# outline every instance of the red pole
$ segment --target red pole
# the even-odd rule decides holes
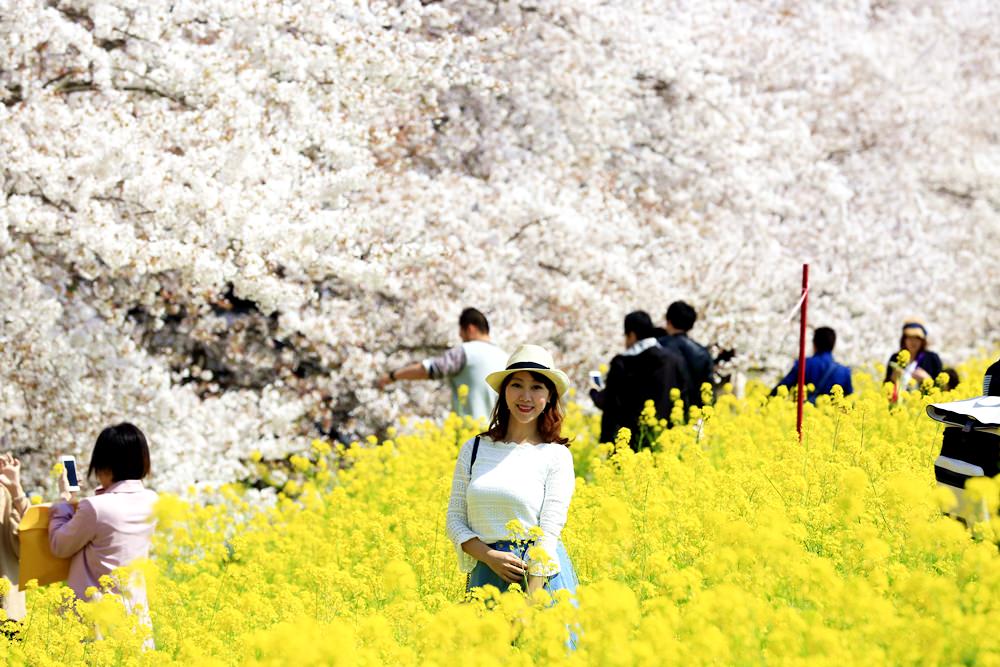
[[[800,442],[802,438],[803,408],[805,397],[806,340],[808,293],[808,264],[803,264],[801,305],[800,318],[799,360],[798,371],[797,410],[797,430]]]

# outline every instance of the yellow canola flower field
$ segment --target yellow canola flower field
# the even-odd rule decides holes
[[[156,650],[141,649],[149,634],[108,595],[98,604],[78,605],[83,619],[60,610],[66,589],[49,587],[29,592],[29,614],[17,639],[0,638],[0,653],[10,665],[495,665],[832,664],[1000,664],[1000,562],[997,523],[978,524],[972,532],[940,513],[944,496],[935,489],[933,470],[942,428],[923,414],[926,402],[978,395],[985,362],[959,368],[967,382],[948,395],[933,389],[890,408],[883,387],[857,372],[854,396],[827,398],[806,407],[804,440],[795,437],[795,402],[753,385],[744,399],[724,395],[693,422],[660,432],[652,419],[653,452],[596,444],[597,420],[571,403],[567,422],[579,478],[563,540],[582,580],[577,605],[488,591],[463,604],[464,578],[457,570],[454,549],[444,536],[444,516],[457,449],[477,428],[453,416],[444,423],[404,422],[392,439],[376,447],[333,448],[319,441],[292,464],[301,474],[271,508],[251,504],[240,490],[229,488],[161,502],[154,559],[143,567],[148,584]],[[995,481],[985,480],[973,490],[997,511]],[[577,647],[566,647],[570,629]]]

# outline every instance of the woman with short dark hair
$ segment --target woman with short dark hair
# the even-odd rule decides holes
[[[148,557],[154,527],[153,508],[158,494],[146,488],[141,480],[150,474],[150,457],[146,438],[140,429],[127,422],[103,429],[98,438],[90,462],[88,476],[96,477],[100,484],[94,496],[80,500],[78,506],[73,506],[74,495],[69,492],[65,476],[60,480],[63,502],[54,504],[50,510],[49,541],[53,556],[72,559],[67,583],[79,599],[88,599],[87,589],[100,587],[99,579],[116,569]],[[144,584],[139,578],[129,581],[126,590],[117,590],[130,610],[135,610],[148,626],[148,609]]]

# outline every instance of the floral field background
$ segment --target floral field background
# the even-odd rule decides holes
[[[318,0],[0,0],[0,447],[23,459],[28,493],[52,491],[47,472],[59,452],[86,461],[99,429],[124,418],[141,426],[152,442],[153,486],[163,494],[154,557],[147,565],[156,651],[141,651],[145,633],[109,598],[64,614],[65,588],[33,589],[19,638],[0,635],[0,656],[16,665],[476,664],[997,664],[1000,587],[995,520],[966,529],[942,515],[932,467],[942,429],[922,413],[926,400],[973,396],[1000,333],[1000,190],[996,105],[1000,73],[1000,5],[991,0],[685,2]],[[659,319],[671,300],[686,299],[699,310],[694,338],[737,353],[722,371],[775,380],[794,356],[799,270],[811,265],[810,322],[838,329],[837,359],[855,366],[856,395],[807,406],[803,441],[794,434],[794,403],[753,382],[671,431],[649,422],[650,453],[597,444],[597,420],[583,396],[568,411],[579,483],[564,537],[583,582],[578,606],[488,594],[462,605],[462,580],[442,528],[457,447],[480,426],[441,414],[446,389],[434,383],[402,383],[383,393],[373,386],[379,373],[455,345],[460,307],[483,309],[502,347],[533,341],[551,348],[577,388],[621,346],[621,316],[642,307]],[[935,391],[891,409],[870,365],[895,351],[901,322],[914,316],[928,323],[932,347],[959,370],[964,383],[947,397]],[[996,510],[997,484],[983,479],[969,489]]]
[[[795,403],[783,396],[768,399],[765,387],[754,384],[744,399],[724,394],[695,421],[657,434],[652,452],[596,443],[597,421],[570,402],[567,425],[579,479],[563,538],[581,579],[578,605],[488,591],[462,604],[464,580],[442,526],[457,448],[479,428],[463,419],[405,421],[379,446],[335,447],[320,441],[292,459],[290,477],[269,506],[257,494],[232,486],[165,497],[158,509],[160,523],[152,561],[142,566],[149,582],[156,651],[140,651],[145,636],[111,599],[80,607],[85,623],[57,612],[64,590],[52,586],[29,593],[30,613],[19,642],[0,638],[0,653],[9,664],[194,665],[305,665],[458,664],[468,661],[490,665],[571,664],[616,665],[705,664],[998,664],[1000,584],[997,519],[967,528],[942,514],[948,498],[935,488],[933,469],[942,427],[924,414],[926,403],[978,394],[986,359],[961,366],[965,382],[953,392],[908,395],[903,403],[890,408],[883,388],[866,374],[855,373],[856,394],[807,404],[802,443],[795,435]],[[997,515],[998,485],[985,478],[969,486]],[[569,627],[578,639],[575,651],[565,647]],[[95,624],[102,629],[102,641],[92,640]]]
[[[693,337],[737,352],[731,370],[778,377],[796,350],[794,312],[802,262],[812,264],[811,321],[838,330],[838,359],[856,365],[889,358],[905,317],[925,319],[934,346],[949,366],[999,341],[1000,146],[995,125],[1000,73],[1000,7],[995,0],[664,1],[382,0],[0,0],[0,446],[15,449],[39,484],[57,452],[85,459],[98,431],[126,417],[152,436],[156,488],[177,491],[192,483],[219,485],[252,475],[251,451],[277,458],[308,446],[327,417],[344,443],[383,431],[405,414],[439,418],[445,402],[436,384],[403,383],[383,393],[372,386],[380,373],[457,343],[457,313],[470,305],[488,314],[496,341],[509,351],[525,341],[548,345],[577,388],[587,387],[587,372],[619,350],[623,314],[641,307],[660,320],[671,300],[685,299],[700,312]]]

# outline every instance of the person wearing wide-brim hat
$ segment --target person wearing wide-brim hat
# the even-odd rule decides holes
[[[900,388],[904,390],[911,388],[911,378],[917,389],[926,378],[934,381],[944,368],[939,356],[934,352],[928,349],[928,337],[927,330],[923,323],[915,319],[909,319],[903,324],[900,342],[900,352],[904,350],[908,352],[909,361],[906,365],[898,364],[898,352],[892,355],[887,363],[885,382],[894,382],[897,386],[897,393]]]
[[[561,400],[570,383],[565,373],[555,367],[551,354],[537,345],[521,345],[509,359],[505,369],[488,375],[485,381],[499,393],[488,430],[463,444],[460,450],[454,472],[446,525],[447,534],[455,545],[461,570],[469,574],[466,590],[491,584],[504,591],[514,582],[530,593],[542,587],[550,591],[565,589],[575,593],[577,581],[573,566],[560,539],[575,486],[573,460],[561,431],[563,416]],[[522,530],[510,528],[516,519]]]

